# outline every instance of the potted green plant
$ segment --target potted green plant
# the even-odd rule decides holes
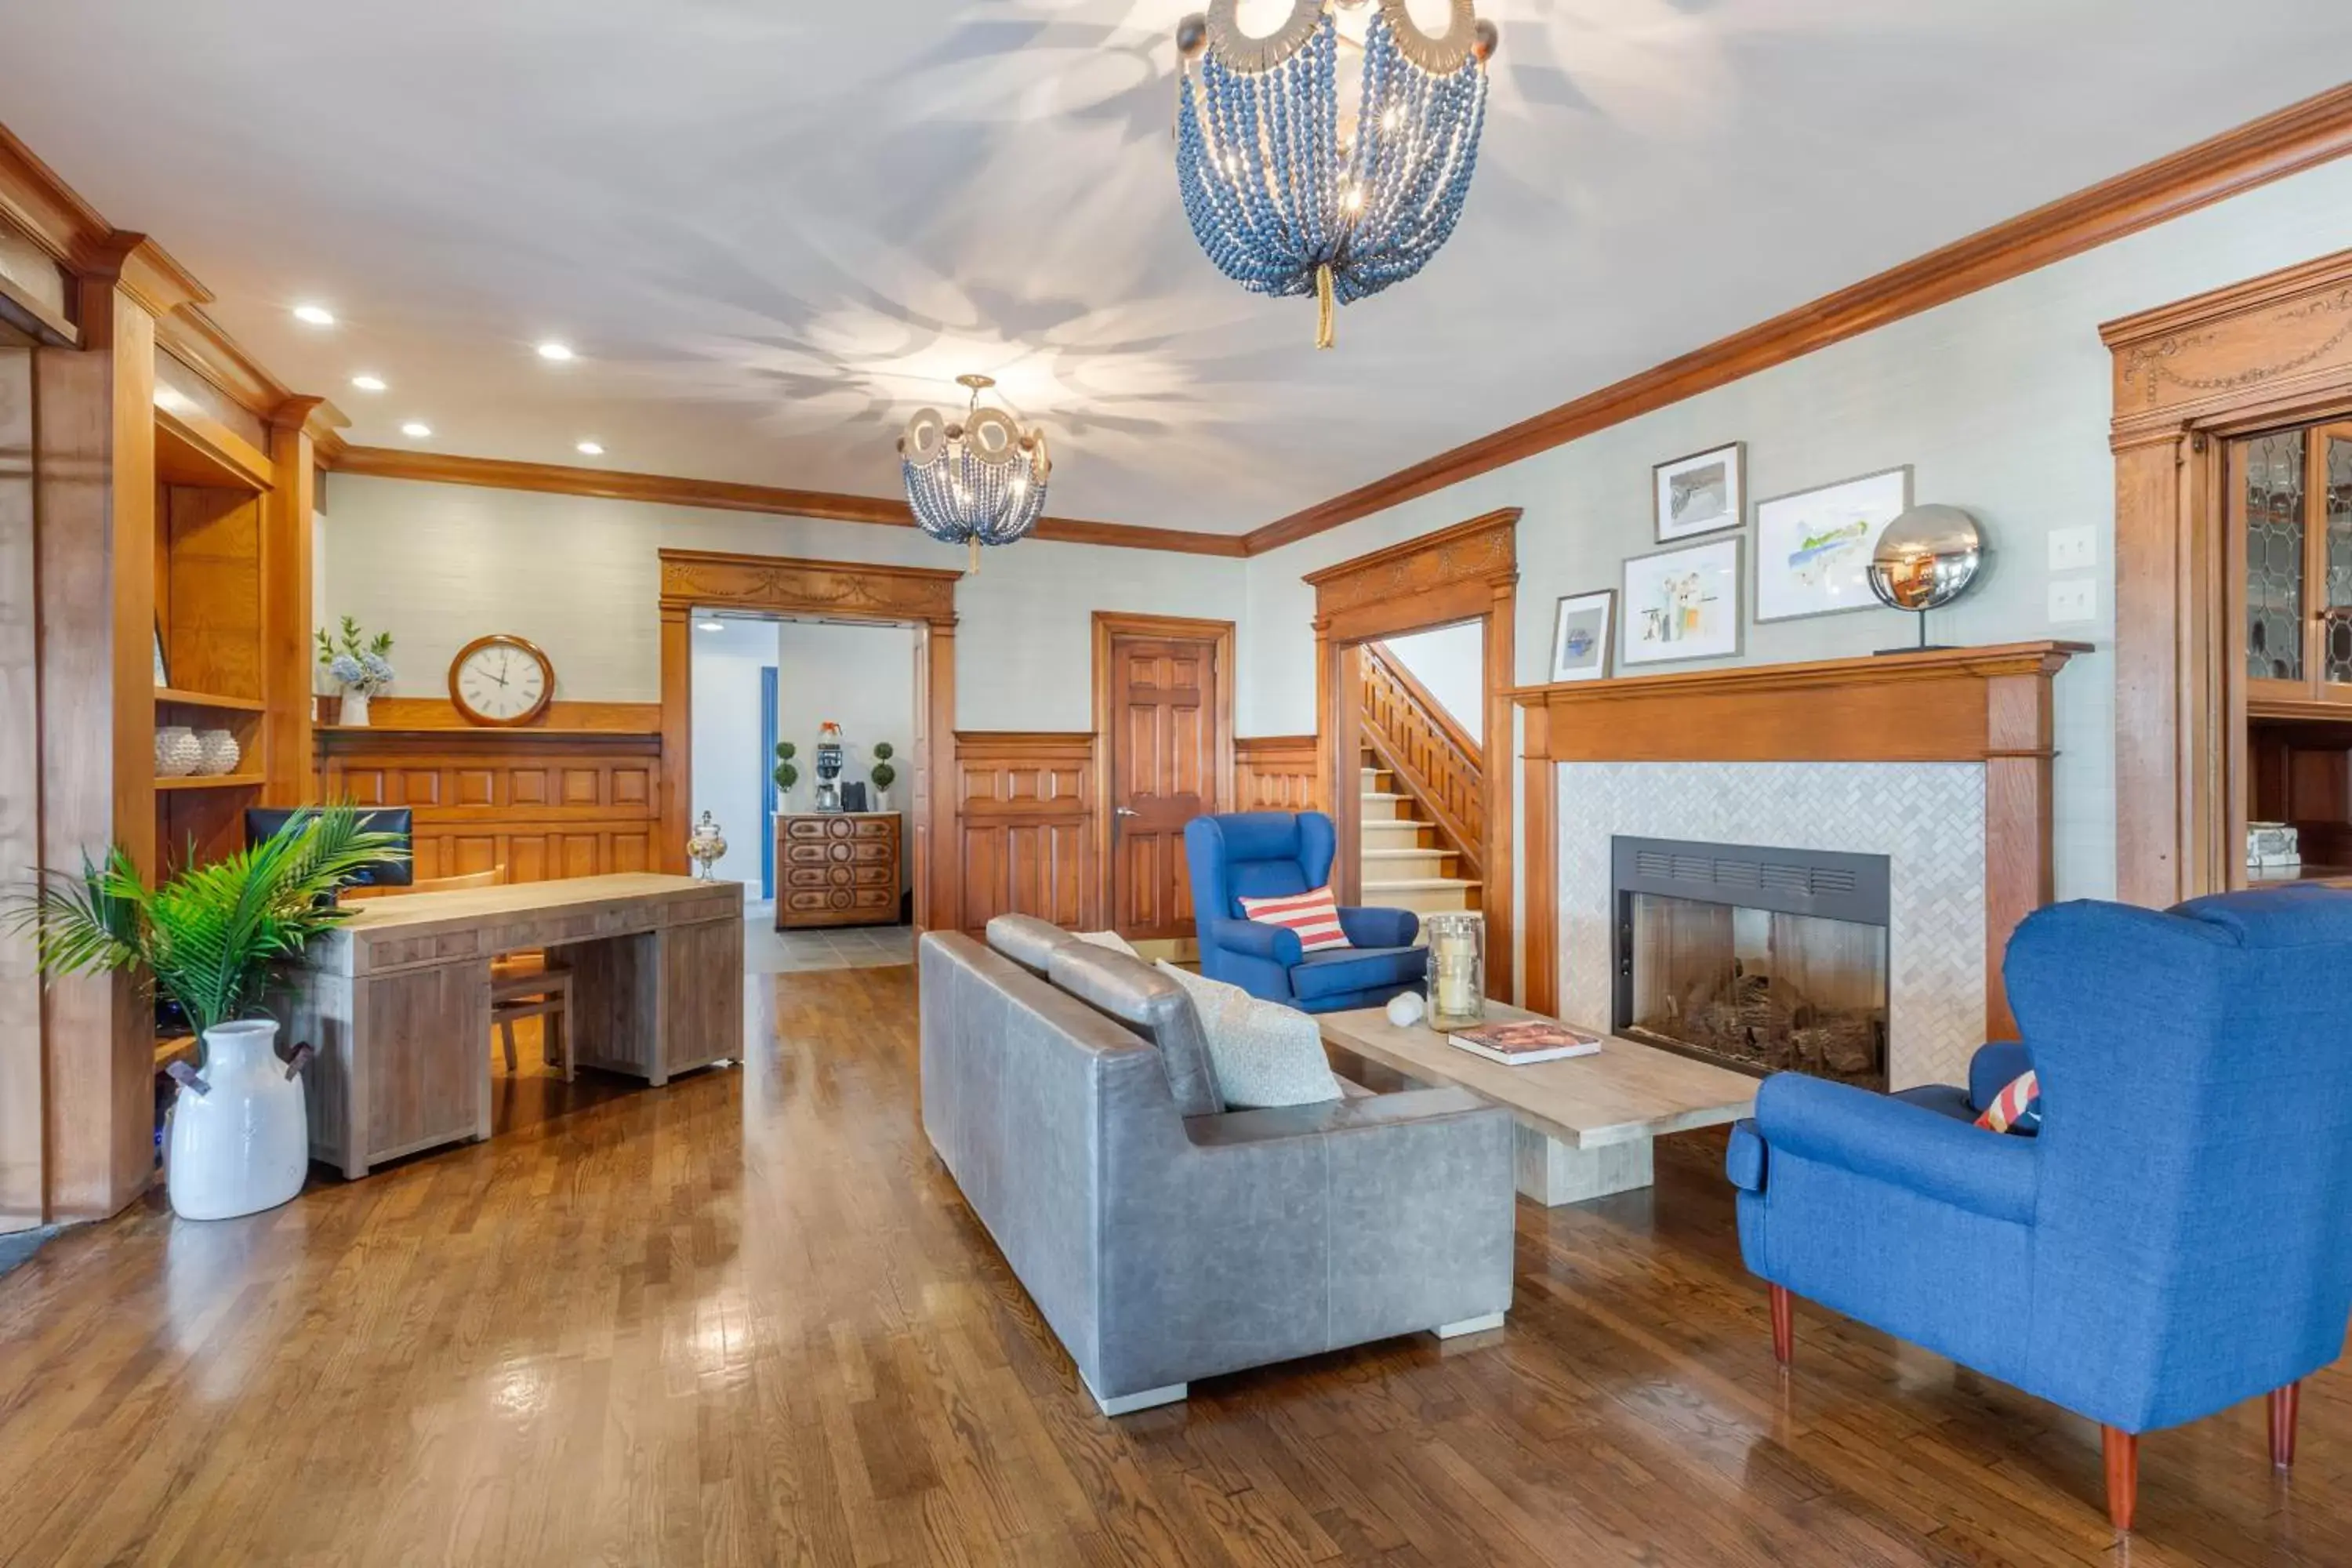
[[[772,772],[772,776],[785,806],[790,807],[790,794],[799,781],[799,771],[793,760],[796,756],[797,747],[790,741],[778,742],[775,747],[776,764]]]
[[[869,771],[869,778],[876,795],[874,810],[887,811],[887,794],[898,775],[889,759],[895,755],[894,747],[888,742],[878,742],[871,748],[871,754],[875,760]]]
[[[296,816],[270,838],[149,887],[121,846],[75,874],[59,873],[20,889],[7,903],[5,923],[35,939],[39,966],[49,980],[78,973],[131,970],[181,1009],[202,1043],[196,1068],[176,1065],[167,1186],[174,1212],[190,1219],[226,1218],[276,1206],[299,1194],[308,1168],[308,1126],[300,1068],[310,1049],[276,1050],[278,1022],[261,1014],[276,970],[349,914],[333,901],[338,889],[365,868],[407,856],[398,836],[366,830],[353,807],[341,805]]]

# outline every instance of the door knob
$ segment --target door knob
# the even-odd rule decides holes
[[[1115,816],[1121,818],[1134,817],[1139,816],[1139,812],[1132,808],[1125,806],[1117,806],[1115,810]]]

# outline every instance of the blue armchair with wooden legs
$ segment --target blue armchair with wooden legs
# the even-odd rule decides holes
[[[1329,884],[1337,847],[1334,824],[1323,812],[1258,812],[1195,817],[1186,827],[1185,837],[1202,974],[1242,987],[1252,994],[1314,1014],[1381,1005],[1402,992],[1419,989],[1426,974],[1426,950],[1412,945],[1418,931],[1418,917],[1406,910],[1342,907],[1338,913],[1351,947],[1305,953],[1296,931],[1244,919],[1240,897],[1272,897],[1309,891]]]
[[[2077,1413],[2103,1426],[2108,1510],[2118,1530],[2134,1521],[2139,1436],[2266,1394],[2273,1463],[2292,1463],[2298,1383],[2339,1356],[2352,1307],[2352,893],[2302,885],[2200,899],[2168,911],[2075,902],[2036,911],[2011,940],[2004,973],[2023,1045],[1989,1047],[1967,1096],[1955,1088],[1888,1096],[1785,1073],[1762,1084],[1754,1119],[1736,1126],[1727,1154],[1745,1262],[1770,1286],[1775,1354],[1790,1359],[1792,1297],[1802,1296]],[[2030,1060],[2041,1083],[2041,1127],[2032,1139],[1977,1128],[1971,1109]]]

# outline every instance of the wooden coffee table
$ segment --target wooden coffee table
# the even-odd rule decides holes
[[[1653,1180],[1653,1141],[1657,1135],[1729,1122],[1751,1114],[1759,1079],[1634,1041],[1608,1036],[1599,1054],[1513,1068],[1459,1049],[1424,1024],[1401,1028],[1390,1023],[1384,1008],[1365,1008],[1318,1016],[1326,1044],[1385,1067],[1420,1084],[1464,1086],[1512,1110],[1517,1124],[1516,1169],[1518,1191],[1550,1207],[1649,1185]],[[1488,1020],[1517,1021],[1540,1016],[1490,1001]]]

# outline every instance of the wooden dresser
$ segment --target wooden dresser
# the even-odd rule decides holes
[[[775,820],[777,888],[775,925],[777,930],[898,923],[903,882],[900,816],[895,813],[829,813],[779,816]]]

